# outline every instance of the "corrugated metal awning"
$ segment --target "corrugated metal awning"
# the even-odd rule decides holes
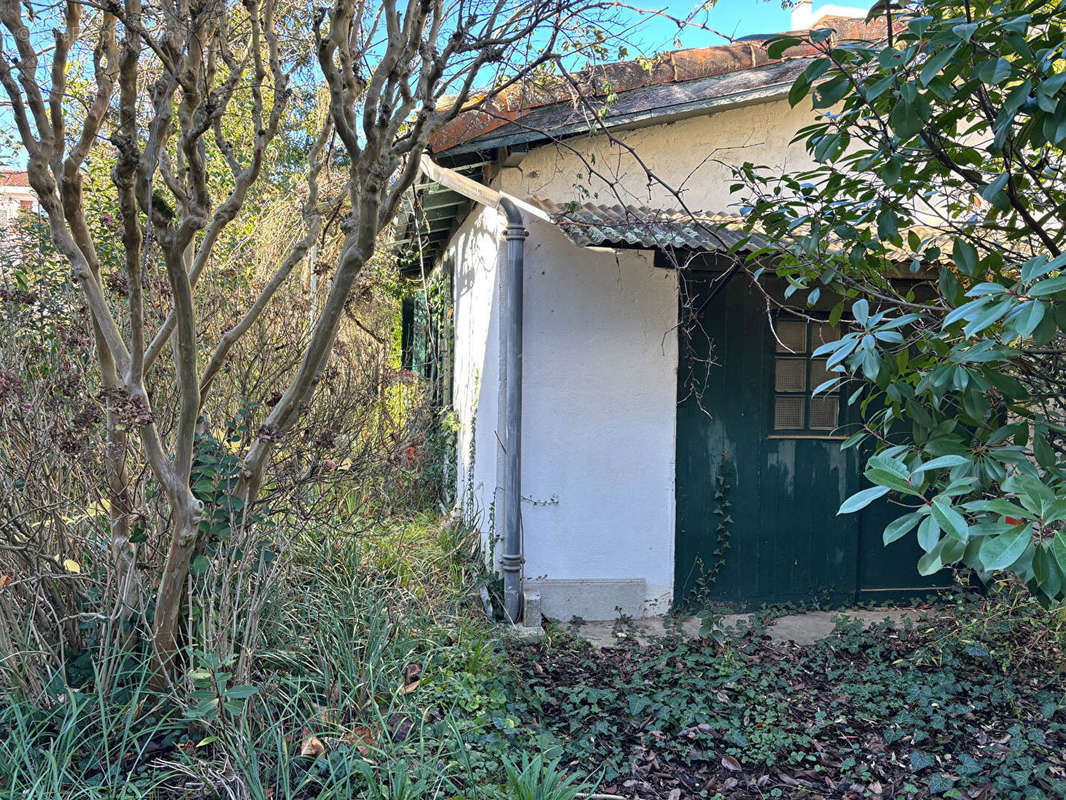
[[[547,200],[535,199],[531,202],[546,211],[570,241],[579,246],[606,246],[626,248],[653,249],[669,248],[711,252],[719,252],[758,249],[766,244],[764,238],[747,234],[744,230],[744,218],[738,215],[690,213],[671,209],[656,209],[640,206],[580,204],[558,204]]]

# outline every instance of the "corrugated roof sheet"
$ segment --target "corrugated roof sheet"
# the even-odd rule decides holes
[[[771,239],[758,233],[746,234],[744,230],[745,220],[741,215],[715,214],[633,206],[560,203],[535,198],[532,202],[547,213],[568,239],[578,247],[596,246],[658,250],[688,250],[702,252],[748,252],[758,250],[770,244]],[[936,263],[951,263],[952,231],[917,224],[907,230],[917,234],[922,242],[921,250],[936,245],[940,250]],[[904,264],[914,258],[914,253],[905,247],[898,248],[887,244],[886,255]],[[876,237],[876,228],[868,226],[872,234]]]
[[[713,252],[763,247],[763,240],[749,242],[743,229],[744,219],[738,215],[689,213],[676,210],[617,205],[613,206],[571,203],[560,205],[548,200],[534,199],[534,204],[545,210],[570,241],[579,246],[608,246],[653,249],[673,248]]]

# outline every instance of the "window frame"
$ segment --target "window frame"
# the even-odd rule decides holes
[[[824,358],[814,359],[811,355],[821,343],[814,340],[821,326],[831,327],[827,318],[811,319],[784,314],[776,314],[772,320],[773,329],[770,338],[770,380],[769,439],[805,439],[842,440],[847,437],[836,433],[843,425],[844,406],[841,387],[820,394],[817,398],[812,397],[813,390],[828,378],[822,377],[814,383],[817,362],[826,362]],[[782,361],[802,361],[804,365],[804,390],[778,390],[778,363]],[[802,400],[803,427],[777,427],[777,408],[778,398],[798,398]],[[832,397],[836,402],[836,419],[832,427],[811,427],[812,400],[817,400]],[[804,325],[804,347],[802,351],[790,349],[777,334],[779,322],[795,322]]]

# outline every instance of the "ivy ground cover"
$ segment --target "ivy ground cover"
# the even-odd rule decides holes
[[[1061,643],[1045,620],[1007,613],[985,616],[968,610],[900,629],[883,626],[866,631],[842,623],[831,638],[810,646],[773,643],[759,623],[719,641],[668,637],[644,647],[635,643],[597,650],[559,630],[542,642],[513,642],[505,650],[515,673],[506,713],[543,748],[558,751],[566,768],[600,779],[600,793],[649,798],[948,798],[1066,798],[1066,707]]]

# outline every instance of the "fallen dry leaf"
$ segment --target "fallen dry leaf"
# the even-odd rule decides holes
[[[727,754],[722,757],[721,762],[722,766],[731,771],[742,771],[742,767],[738,760],[732,756]]]
[[[374,744],[374,735],[371,729],[365,726],[358,726],[345,736],[344,740],[347,744],[354,745],[363,756],[369,755],[370,749]]]
[[[395,742],[402,742],[408,737],[413,727],[413,721],[408,715],[397,713],[391,713],[386,719],[386,728],[391,739]]]
[[[0,576],[0,589],[6,588],[13,580],[10,575],[5,574],[5,575]]]
[[[422,667],[420,663],[412,662],[407,664],[404,670],[404,684],[402,688],[403,693],[409,693],[414,691],[419,687],[422,671]]]
[[[318,757],[325,753],[325,747],[322,741],[316,737],[311,735],[304,738],[301,745],[300,752],[300,756]]]

